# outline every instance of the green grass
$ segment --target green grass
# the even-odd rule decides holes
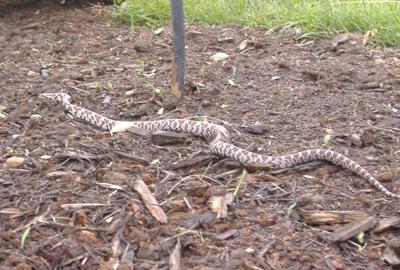
[[[400,46],[400,1],[378,0],[374,1],[360,0],[341,0],[255,0],[184,0],[186,20],[190,22],[211,24],[213,25],[238,24],[246,26],[260,26],[268,29],[275,28],[299,27],[306,35],[315,36],[329,36],[334,33],[355,31],[362,32],[373,31],[375,35],[373,41],[379,44],[389,46]],[[170,0],[127,0],[126,4],[116,12],[117,16],[134,25],[144,25],[151,28],[155,28],[167,22],[170,17]]]

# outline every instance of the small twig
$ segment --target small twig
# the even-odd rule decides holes
[[[105,206],[109,206],[109,204],[95,203],[78,203],[74,204],[63,204],[59,207],[64,208],[69,208],[78,209],[88,207],[92,207]]]
[[[198,151],[187,158],[180,160],[169,166],[168,167],[168,168],[176,170],[177,169],[181,169],[194,166],[197,165],[202,164],[207,161],[207,162],[211,161],[214,157],[214,155],[207,155],[197,156],[200,151]]]
[[[274,239],[265,246],[264,249],[261,250],[257,256],[257,260],[261,266],[265,269],[277,269],[268,262],[268,260],[264,260],[264,258],[263,258],[265,255],[272,247],[276,241],[275,239]]]
[[[369,122],[366,123],[370,126],[368,127],[370,127],[374,129],[388,132],[400,132],[400,129],[396,128],[393,127],[389,128],[378,127],[373,125]]]
[[[80,260],[85,258],[88,255],[86,254],[82,254],[84,255],[79,255],[66,261],[62,264],[63,267],[73,263]]]
[[[145,159],[132,154],[119,151],[113,151],[113,153],[123,157],[131,159],[145,166],[147,166],[151,163],[149,161]]]
[[[232,174],[237,174],[239,171],[239,169],[235,169],[228,171],[218,174],[213,177],[218,178],[223,178],[227,176],[234,175]],[[229,181],[226,185],[228,186],[229,185]]]
[[[176,238],[180,237],[184,235],[191,234],[197,234],[201,236],[203,234],[208,236],[215,237],[215,234],[209,232],[205,232],[191,229],[188,229],[178,234],[162,240],[161,242],[167,242]]]
[[[171,148],[173,147],[160,146],[153,144],[152,146],[159,149],[164,150],[170,151],[174,153],[178,156],[178,159],[181,159],[182,158],[181,154],[182,156],[181,152],[178,151],[174,149]],[[185,147],[176,147],[175,148],[185,149],[189,149],[191,148]]]
[[[73,89],[79,92],[86,93],[84,94],[90,95],[91,93],[91,92],[84,90],[75,86],[69,84],[64,81],[63,80],[63,84],[68,87]]]
[[[98,228],[81,226],[77,226],[55,222],[49,222],[43,219],[38,219],[37,222],[41,224],[53,226],[59,227],[68,228],[76,230],[83,230],[101,232],[107,232],[108,230],[109,229],[102,228]]]
[[[178,186],[183,182],[193,177],[195,177],[199,179],[199,180],[207,183],[208,185],[209,183],[203,180],[205,179],[202,178],[206,178],[206,179],[214,182],[220,185],[223,185],[220,182],[208,176],[204,175],[190,175],[183,178],[176,183],[175,183],[173,187],[171,187],[169,191],[168,190],[167,195],[170,195],[174,189]]]
[[[156,98],[156,94],[154,93],[153,93],[151,98],[150,98],[146,100],[134,102],[131,104],[137,105],[149,103],[153,102]]]
[[[50,212],[50,208],[48,208],[44,213],[39,216],[34,217],[29,223],[25,225],[14,230],[13,232],[16,232],[24,229],[30,226],[39,222],[41,222],[41,221],[44,217],[46,215]]]
[[[162,169],[157,166],[158,171],[157,176],[157,181],[159,178],[160,172],[162,172],[166,174],[167,175],[160,180],[159,179],[159,183],[163,183],[167,181],[169,178],[174,176],[176,174],[174,173],[164,169]]]
[[[267,198],[260,198],[260,202],[263,202],[264,203],[268,201],[275,201],[287,196],[291,195],[296,191],[290,191],[292,192],[287,192],[282,194],[271,196],[270,196]],[[292,199],[284,199],[284,201],[292,201]]]
[[[11,169],[1,169],[0,172],[10,171],[11,172],[31,172],[31,170],[21,169],[15,169],[9,168]]]
[[[96,182],[96,185],[99,185],[101,187],[111,189],[122,191],[126,190],[125,189],[118,185],[108,183]]]
[[[93,160],[100,160],[108,158],[110,158],[110,154],[92,155],[86,154],[66,153],[64,154],[59,154],[55,156],[56,159],[65,160],[69,160],[73,159],[78,160],[80,161],[85,160],[89,162],[93,162]]]

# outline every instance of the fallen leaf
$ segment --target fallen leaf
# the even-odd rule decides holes
[[[244,40],[244,42],[243,40],[239,46],[239,51],[242,51],[246,48],[248,44],[248,40]]]
[[[221,52],[219,53],[217,53],[211,56],[210,59],[215,62],[227,59],[228,57],[229,59],[229,55],[225,53]]]

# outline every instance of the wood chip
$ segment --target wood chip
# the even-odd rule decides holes
[[[289,63],[287,62],[282,61],[278,60],[273,60],[272,59],[271,64],[274,65],[278,66],[278,68],[282,68],[289,69],[291,68]]]
[[[345,241],[357,235],[361,232],[365,232],[374,227],[377,222],[376,218],[371,216],[370,216],[361,220],[355,221],[351,223],[341,227],[340,228],[336,230],[330,235],[329,240],[333,242]]]
[[[391,228],[400,228],[400,217],[389,217],[391,218],[380,219],[377,225],[373,230],[374,233],[379,233]]]
[[[37,127],[40,122],[42,117],[41,116],[41,115],[36,114],[32,114],[28,122],[25,126],[25,128],[29,130],[30,129]]]
[[[217,239],[219,240],[223,240],[227,239],[231,237],[233,237],[239,233],[240,232],[236,229],[231,229],[233,230],[229,230],[223,233],[216,236]]]
[[[115,233],[120,229],[124,227],[134,215],[134,213],[132,212],[128,212],[126,213],[122,213],[117,216],[112,222],[107,229],[108,236],[109,235],[111,235]]]
[[[81,179],[81,178],[78,173],[77,173],[73,171],[53,171],[55,172],[50,172],[46,174],[47,177],[52,178],[62,178],[66,180],[76,181],[80,181]]]
[[[384,115],[380,114],[371,114],[369,117],[370,119],[374,121],[382,120],[386,117]]]
[[[146,206],[149,210],[151,214],[155,219],[161,223],[167,223],[168,219],[165,213],[161,207],[160,208],[159,204],[152,194],[147,186],[142,180],[141,181],[140,179],[129,182],[129,186],[139,194],[143,200]]]
[[[243,126],[243,130],[248,133],[256,135],[262,135],[269,131],[270,129],[270,128],[264,125],[260,124],[254,124],[256,125],[252,125],[244,127]]]
[[[178,240],[171,254],[170,255],[170,270],[179,270],[182,268],[181,265],[181,245],[179,240]]]
[[[388,263],[393,266],[397,266],[400,265],[400,259],[399,257],[393,249],[388,247],[388,248],[385,249],[383,256],[383,260],[384,260]]]
[[[134,44],[134,50],[138,52],[147,53],[152,51],[153,49],[153,48],[152,44],[151,44],[144,42],[139,42],[139,41]]]
[[[183,134],[174,132],[166,131],[156,131],[152,133],[151,140],[153,144],[158,145],[164,145],[181,144],[185,142],[187,140],[187,136]]]
[[[212,213],[210,212],[208,212],[203,214],[192,216],[186,216],[182,218],[179,222],[179,225],[185,227],[190,228],[194,228],[198,226],[199,224],[204,223],[210,222],[214,220],[216,216]]]
[[[105,173],[103,177],[103,181],[108,184],[110,184],[119,185],[128,183],[130,181],[130,177],[120,172],[109,171]],[[100,182],[99,185],[101,185]]]
[[[228,214],[227,200],[226,200],[224,195],[222,196],[212,196],[209,201],[210,207],[212,211],[213,212],[217,214],[217,219],[222,218],[227,218]]]
[[[23,213],[22,211],[16,208],[4,208],[0,210],[0,215],[9,215],[15,217],[21,216]]]
[[[399,252],[400,250],[400,238],[392,238],[387,241],[388,246],[397,252]]]
[[[215,157],[214,155],[203,155],[195,157],[190,157],[182,159],[168,166],[168,169],[172,169],[173,170],[186,168],[196,166],[207,164],[212,161]]]
[[[361,137],[357,134],[351,134],[350,138],[352,147],[353,145],[359,148],[361,148],[363,143]]]
[[[131,153],[127,153],[119,151],[112,152],[120,156],[131,159],[145,166],[147,166],[151,163],[149,161],[141,157],[135,155]]]
[[[320,73],[321,72],[310,70],[302,70],[301,73],[303,76],[304,77],[311,80],[316,81],[320,80],[321,79],[325,77]]]
[[[23,26],[22,25],[21,30],[38,29],[40,28],[40,23],[36,23],[35,21],[35,23],[31,23]]]
[[[233,37],[226,37],[218,39],[218,42],[223,43],[233,43],[235,41]]]
[[[135,257],[135,253],[133,249],[131,248],[129,248],[129,250],[123,253],[121,260],[121,262],[118,268],[118,270],[127,269],[132,270],[134,269],[133,262]]]
[[[357,86],[358,89],[363,90],[367,90],[378,89],[383,88],[383,84],[379,82],[368,82],[361,84]]]
[[[341,270],[346,269],[346,267],[341,257],[336,256],[338,257],[329,258],[331,257],[325,257],[325,262],[329,269],[332,270]]]
[[[312,211],[300,210],[300,214],[306,223],[311,225],[334,224],[338,224],[347,223],[358,220],[367,218],[368,214],[364,212],[358,211]]]
[[[3,186],[8,186],[13,185],[13,182],[5,180],[5,179],[0,177],[0,185]]]
[[[3,163],[3,168],[7,169],[12,168],[16,168],[25,162],[25,158],[13,156],[13,157],[8,158],[4,164]]]

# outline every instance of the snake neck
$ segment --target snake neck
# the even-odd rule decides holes
[[[82,119],[99,127],[106,130],[111,131],[118,125],[118,122],[124,122],[122,121],[116,121],[103,116],[102,115],[75,105],[68,103],[63,103],[63,105],[64,109],[75,117]]]

